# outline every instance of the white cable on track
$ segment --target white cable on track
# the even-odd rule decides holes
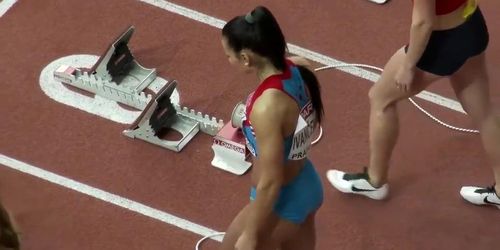
[[[429,112],[416,103],[412,98],[408,98],[411,103],[424,114],[437,123],[449,129],[461,132],[470,133],[479,133],[478,130],[462,128],[454,126],[444,122],[437,118]],[[329,65],[317,68],[313,70],[317,72],[329,69],[333,69],[343,67],[355,67],[372,69],[381,72],[383,71],[383,69],[371,65],[361,64],[341,63],[343,64]],[[323,134],[322,128],[320,126],[320,133],[317,138],[313,141],[313,145],[317,143],[321,138]]]

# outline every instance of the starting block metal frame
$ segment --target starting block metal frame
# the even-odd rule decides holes
[[[157,76],[156,69],[148,69],[139,64],[132,54],[128,46],[128,44],[135,30],[134,26],[129,26],[124,33],[123,33],[111,44],[103,55],[90,71],[99,78],[117,83],[116,87],[121,89],[126,92],[138,94],[146,88]]]
[[[90,74],[86,71],[66,65],[61,65],[54,73],[54,78],[68,85],[78,88],[114,101],[116,101],[131,107],[141,110],[143,110],[152,99],[152,96],[143,92],[137,93],[132,93],[128,91],[124,91],[117,86],[116,83],[100,78],[93,74]]]
[[[190,110],[171,103],[170,97],[177,84],[176,81],[170,81],[157,93],[155,98],[151,101],[145,109],[128,130],[123,131],[124,135],[131,138],[137,138],[179,153],[184,147],[200,130],[208,134],[213,135],[223,126],[222,120],[217,121],[215,117],[210,118],[208,115],[203,116],[200,112],[196,113],[194,110]],[[180,133],[183,137],[177,141],[164,140],[158,137],[158,135],[162,129],[172,129]]]
[[[152,99],[152,96],[142,91],[151,84],[157,76],[156,69],[148,69],[139,64],[130,51],[128,44],[135,30],[134,26],[129,26],[125,31],[112,42],[94,65],[89,69],[80,69],[65,65],[60,66],[54,73],[54,78],[66,84],[79,88],[108,99],[116,101],[140,110],[143,110]]]

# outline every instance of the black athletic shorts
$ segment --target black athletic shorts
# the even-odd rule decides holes
[[[489,40],[489,36],[486,24],[482,14],[479,8],[461,25],[451,29],[433,31],[426,48],[423,54],[417,64],[417,68],[427,72],[442,76],[449,76],[459,70],[469,58],[480,54],[487,48]],[[405,53],[408,49],[408,44],[405,48]]]

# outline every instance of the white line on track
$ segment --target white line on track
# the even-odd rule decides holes
[[[16,0],[4,0],[0,1],[0,17],[1,17],[18,1]]]
[[[47,181],[92,197],[143,215],[177,227],[190,232],[203,236],[211,235],[218,232],[211,229],[184,219],[137,202],[82,183],[45,170],[41,168],[22,162],[4,155],[0,153],[0,164],[10,168],[39,178]],[[221,237],[215,239],[221,241]]]
[[[139,0],[139,1],[188,18],[208,25],[220,29],[225,25],[225,21],[188,8],[163,0]],[[347,63],[319,53],[289,43],[288,46],[290,52],[297,55],[302,56],[308,59],[324,65],[334,65]],[[422,91],[417,97],[430,102],[465,114],[465,112],[457,101],[450,99],[428,91]],[[378,79],[380,75],[364,69],[356,67],[344,67],[338,69],[344,72],[370,81],[374,82]]]

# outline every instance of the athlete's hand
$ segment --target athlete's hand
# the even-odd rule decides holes
[[[404,65],[401,65],[396,73],[395,78],[396,87],[405,92],[409,92],[411,90],[414,78],[415,72],[415,66],[409,66],[402,64]]]
[[[256,250],[257,248],[257,239],[256,235],[252,235],[244,232],[244,233],[241,234],[237,241],[235,245],[235,250]]]

